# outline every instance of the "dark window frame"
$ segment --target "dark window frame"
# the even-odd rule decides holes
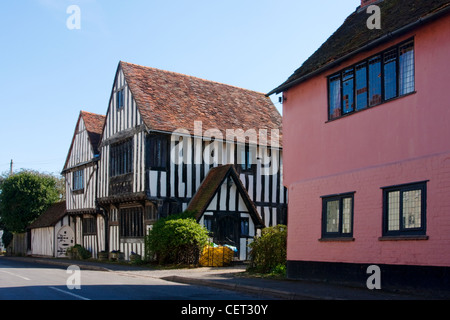
[[[124,101],[125,103],[124,96],[124,88],[117,90],[116,95],[116,106],[118,110],[124,108]]]
[[[83,191],[84,189],[84,169],[79,170],[75,171],[71,174],[73,174],[73,191]]]
[[[347,192],[349,193],[336,194],[334,195],[322,196],[322,235],[321,240],[334,239],[343,239],[348,240],[353,239],[354,223],[354,196],[356,192]],[[339,203],[339,218],[338,231],[335,232],[327,231],[327,221],[328,223],[327,214],[328,202],[336,202],[337,200]],[[344,232],[343,227],[345,223],[343,216],[344,214],[343,210],[344,204],[344,199],[348,199],[351,198],[351,204],[350,221],[349,219],[350,227],[350,232]]]
[[[256,164],[257,148],[255,144],[245,143],[245,145],[235,145],[236,149],[236,161],[238,164],[237,168],[239,173],[243,173],[254,174],[256,169]]]
[[[97,219],[94,217],[84,217],[82,220],[83,235],[97,235]]]
[[[391,101],[395,99],[415,93],[415,51],[414,38],[402,42],[370,57],[338,71],[327,77],[328,112],[327,116],[329,122],[370,108]],[[366,67],[366,74],[361,74],[360,77],[365,77],[367,97],[366,106],[362,108],[357,108],[358,92],[363,89],[357,89],[358,78],[357,73],[357,67]],[[412,75],[402,75],[401,72],[402,55],[411,50],[405,51],[406,48],[412,49],[412,61],[404,61],[409,64],[412,71]],[[373,76],[371,73],[377,64],[379,64],[380,80],[380,87],[374,86]],[[345,82],[353,81],[352,97],[346,99],[347,95],[344,87]],[[387,69],[395,73],[395,81],[388,82]],[[345,102],[352,101],[353,105],[348,106],[348,109],[345,108]],[[380,96],[371,96],[371,92],[376,92]],[[395,63],[394,69],[389,69],[388,66]],[[394,59],[388,59],[389,55],[393,53]],[[348,74],[353,74],[353,78],[348,79]],[[387,87],[388,83],[395,87]],[[405,87],[409,88],[403,93]],[[333,86],[338,84],[339,88]],[[388,92],[392,94],[387,96]],[[404,83],[400,83],[403,79]],[[332,94],[335,93],[336,97]]]
[[[128,207],[119,209],[119,233],[121,238],[143,238],[145,235],[144,213],[144,209],[141,205],[136,207]]]
[[[170,157],[169,150],[169,139],[166,135],[158,134],[151,134],[147,136],[146,143],[146,160],[147,166],[150,170],[161,171],[167,171],[169,166],[169,161]]]
[[[240,220],[240,237],[242,238],[246,237],[250,237],[250,219],[247,217],[241,217]]]
[[[134,158],[133,151],[134,147],[133,143],[133,139],[129,139],[124,141],[123,141],[110,146],[110,177],[114,177],[129,174],[133,172],[133,156]]]
[[[386,187],[381,188],[383,191],[383,207],[382,230],[383,237],[419,236],[423,236],[426,235],[427,188],[427,181],[420,181],[411,183]],[[404,220],[405,211],[404,208],[404,194],[407,192],[418,191],[421,190],[420,217],[420,227],[413,228],[405,227]],[[389,193],[399,192],[398,205],[398,230],[389,229]]]

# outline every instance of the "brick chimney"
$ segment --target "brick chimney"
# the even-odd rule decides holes
[[[366,10],[366,8],[372,4],[376,4],[381,2],[384,0],[361,0],[361,6],[360,6],[357,8],[358,12],[365,10]]]

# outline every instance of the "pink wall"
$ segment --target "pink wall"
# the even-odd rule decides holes
[[[285,92],[286,101],[283,110],[284,180],[289,191],[288,260],[407,264],[450,266],[450,180],[450,99],[448,95],[450,88],[450,17],[447,16],[414,32],[365,54],[359,55],[350,61]],[[415,38],[415,93],[343,118],[327,123],[327,76],[412,36]],[[382,187],[413,182],[429,180],[427,187],[427,230],[428,240],[380,241],[382,221]],[[320,196],[355,191],[354,224],[354,242],[320,242],[322,204]]]

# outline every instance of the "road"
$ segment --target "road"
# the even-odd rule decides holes
[[[0,257],[0,300],[255,300],[255,296],[219,289],[170,282],[160,279],[113,272],[84,270],[80,271],[74,270],[70,272],[64,267],[38,264],[20,261],[11,260]],[[67,285],[75,287],[71,290]],[[81,289],[76,289],[78,284]]]

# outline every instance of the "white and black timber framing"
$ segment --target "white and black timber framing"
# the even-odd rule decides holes
[[[207,175],[211,168],[226,164],[236,164],[238,157],[238,143],[188,135],[183,135],[147,127],[119,64],[112,90],[104,127],[99,146],[100,158],[98,165],[98,205],[107,212],[106,251],[118,250],[124,253],[127,260],[132,252],[144,255],[144,235],[156,220],[173,213],[179,213],[186,209]],[[261,173],[263,165],[255,161],[251,168],[243,170],[240,165],[236,165],[236,170],[243,185],[259,215],[265,227],[286,222],[286,213],[287,193],[282,182],[282,152],[280,148],[274,148],[270,151],[273,155],[272,162],[276,162],[274,174],[266,175]],[[231,201],[237,201],[238,197],[226,193],[217,203],[221,205],[220,210],[227,211],[232,206]],[[170,157],[174,150],[178,150],[185,161],[178,164]],[[154,149],[155,139],[164,154],[155,159]],[[256,146],[257,152],[266,152],[266,147]]]
[[[97,183],[99,155],[96,146],[98,143],[98,129],[87,128],[97,125],[99,128],[104,121],[103,116],[82,111],[79,116],[72,142],[62,174],[65,176],[66,186],[66,211],[74,221],[75,243],[83,246],[89,250],[94,258],[97,257],[97,253],[105,249],[105,233],[106,227],[103,212],[97,207]]]

